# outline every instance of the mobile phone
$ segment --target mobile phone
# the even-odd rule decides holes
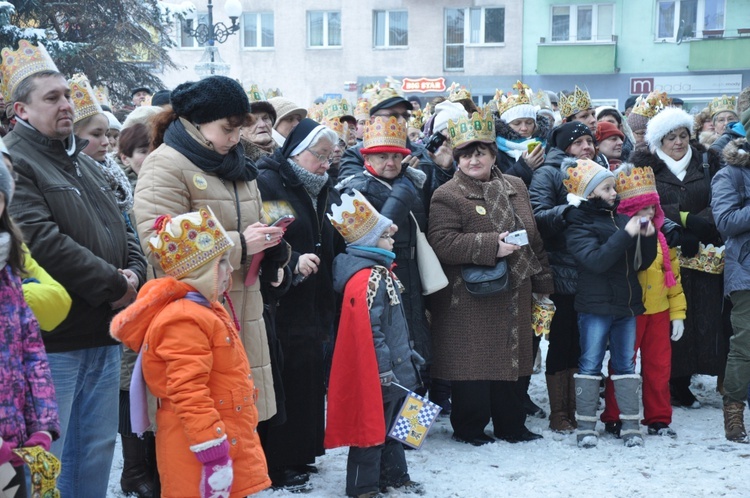
[[[640,226],[641,230],[645,230],[648,226],[650,221],[648,217],[641,217],[640,220]]]
[[[527,151],[530,155],[536,147],[542,143],[538,141],[533,141],[527,144]]]
[[[287,214],[282,216],[278,219],[272,224],[269,226],[274,227],[279,227],[285,229],[294,221],[295,221],[295,217],[291,214]]]

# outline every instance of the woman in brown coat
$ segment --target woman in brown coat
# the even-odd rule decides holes
[[[525,415],[514,385],[517,379],[532,372],[532,333],[531,329],[532,295],[540,300],[553,291],[553,282],[542,240],[537,230],[526,187],[520,179],[502,174],[494,165],[497,154],[492,118],[475,113],[469,120],[460,119],[458,123],[449,122],[449,129],[458,169],[453,178],[435,192],[431,202],[428,236],[450,282],[449,286],[434,295],[432,325],[435,376],[452,381],[453,390],[451,422],[455,440],[479,446],[495,440],[483,432],[485,427],[492,418],[495,436],[510,442],[528,441],[542,437],[524,427]],[[507,258],[511,285],[507,291],[491,296],[476,297],[468,293],[462,277],[462,266],[467,265],[494,266],[501,257]],[[502,239],[515,230],[527,230],[529,244],[522,246],[505,243]]]

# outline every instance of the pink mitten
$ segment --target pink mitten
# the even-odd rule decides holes
[[[45,451],[50,451],[51,441],[51,436],[47,433],[43,431],[34,432],[30,437],[23,445],[25,447],[41,446]]]
[[[203,466],[200,484],[200,494],[201,498],[228,498],[230,494],[233,477],[232,461],[229,457],[229,443],[225,438],[219,445],[203,450],[194,453]]]
[[[15,442],[5,441],[0,437],[0,466],[12,460],[15,456],[12,450],[17,446]]]

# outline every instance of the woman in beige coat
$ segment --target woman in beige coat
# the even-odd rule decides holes
[[[257,406],[260,421],[270,419],[277,411],[267,337],[262,316],[263,308],[259,281],[247,287],[245,281],[253,257],[264,250],[271,266],[284,267],[288,258],[288,244],[282,243],[283,229],[260,224],[262,202],[256,183],[257,167],[244,156],[242,147],[238,147],[241,126],[246,122],[250,107],[246,94],[237,82],[226,77],[214,76],[197,82],[180,84],[171,94],[172,109],[156,116],[151,146],[154,150],[143,163],[136,190],[134,210],[141,242],[145,252],[150,256],[148,241],[154,234],[154,222],[163,214],[175,216],[209,205],[235,244],[229,252],[233,272],[229,306],[233,305],[241,326],[241,338],[251,366],[257,393]],[[271,275],[276,275],[276,271],[267,271]]]

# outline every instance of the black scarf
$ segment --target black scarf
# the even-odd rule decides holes
[[[258,174],[258,170],[254,162],[245,157],[243,148],[238,146],[233,149],[227,154],[223,155],[200,144],[195,138],[190,135],[181,121],[177,119],[170,124],[164,135],[164,142],[185,156],[194,164],[202,170],[208,173],[212,173],[225,180],[234,181],[250,181],[255,180]]]

